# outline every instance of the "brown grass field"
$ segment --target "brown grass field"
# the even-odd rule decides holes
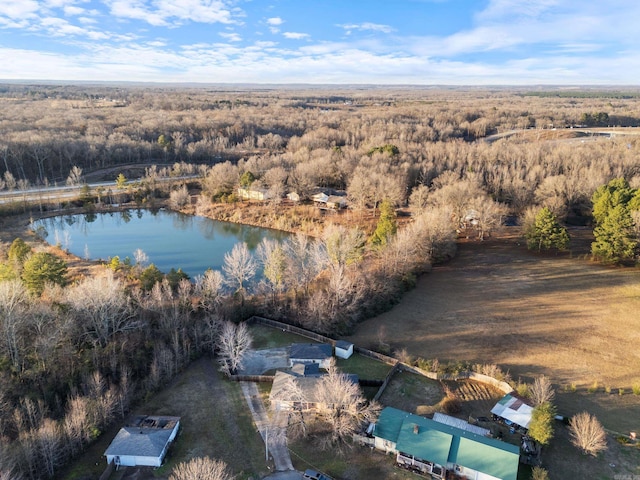
[[[584,254],[588,249],[589,236],[583,231],[572,232],[577,241],[572,255],[537,254],[527,251],[517,228],[510,226],[485,242],[461,242],[455,259],[419,279],[417,287],[406,294],[402,301],[390,311],[361,323],[349,339],[359,345],[376,348],[381,331],[394,350],[405,348],[409,354],[429,359],[470,361],[474,363],[494,363],[526,382],[541,374],[549,375],[556,387],[558,412],[567,416],[586,410],[596,415],[607,429],[619,433],[640,432],[640,395],[631,394],[631,385],[640,384],[640,273],[639,269],[607,267],[591,263]],[[558,424],[558,437],[550,449],[563,455],[549,455],[546,460],[556,472],[575,472],[583,468],[594,473],[593,478],[611,478],[618,473],[640,474],[640,450],[618,446],[612,436],[610,450],[605,457],[597,459],[576,456],[574,448],[568,444],[566,428]],[[600,386],[596,392],[589,392],[595,381]],[[595,467],[595,463],[605,466],[603,471]],[[619,388],[625,388],[623,395],[619,395]]]

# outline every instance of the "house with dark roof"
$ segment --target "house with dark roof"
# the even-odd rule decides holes
[[[176,437],[180,424],[180,417],[152,416],[137,416],[132,423],[120,429],[118,433],[104,453],[108,464],[113,463],[117,466],[152,466],[157,467],[161,466],[170,444]]]
[[[314,363],[318,364],[320,368],[327,368],[332,357],[333,353],[333,347],[329,344],[310,344],[293,344],[290,346],[289,357],[289,366],[292,366],[297,363],[306,364]]]
[[[437,478],[447,478],[448,471],[462,478],[477,480],[517,480],[520,447],[441,423],[387,406],[382,412],[373,429],[374,445],[377,449],[396,454],[396,461],[400,465]]]

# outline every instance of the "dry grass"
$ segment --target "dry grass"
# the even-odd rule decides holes
[[[411,355],[444,360],[465,360],[475,363],[496,363],[513,375],[528,381],[541,374],[548,375],[558,391],[556,402],[560,413],[569,416],[583,410],[595,414],[607,429],[623,433],[640,430],[640,396],[631,395],[631,386],[640,380],[640,314],[640,277],[637,270],[602,267],[571,255],[537,255],[527,251],[516,231],[507,229],[501,236],[482,243],[462,243],[456,258],[447,265],[434,268],[432,273],[421,278],[416,289],[408,293],[394,309],[359,325],[350,340],[361,346],[376,346],[379,328],[394,332],[390,341],[392,349],[405,348]],[[595,382],[628,392],[622,395],[609,395],[601,387],[597,393],[586,393]],[[577,390],[559,388],[575,383]],[[640,465],[640,455],[636,454],[634,462]]]
[[[176,415],[181,417],[181,431],[170,449],[164,466],[159,469],[125,469],[111,476],[114,480],[133,475],[139,480],[156,478],[166,479],[176,464],[194,457],[208,456],[225,461],[237,476],[238,480],[261,477],[267,473],[262,440],[257,432],[238,383],[225,381],[216,369],[211,359],[200,359],[193,363],[166,387],[144,404],[135,408],[132,414]],[[59,478],[67,480],[86,480],[98,478],[106,466],[103,452],[120,428],[116,426],[106,433]]]

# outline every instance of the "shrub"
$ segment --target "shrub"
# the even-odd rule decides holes
[[[632,390],[633,394],[637,396],[640,395],[640,384],[637,383],[632,386]]]
[[[599,388],[599,385],[597,381],[596,381],[587,389],[588,393],[592,394],[597,392]]]
[[[547,445],[553,437],[554,430],[553,425],[554,419],[556,412],[555,408],[552,404],[547,402],[539,405],[534,408],[529,426],[529,436],[542,445]]]
[[[611,386],[607,385],[606,385],[604,389],[606,394],[611,394],[612,389]]]
[[[625,394],[625,389],[623,388],[619,388],[618,390],[618,394],[621,396]]]
[[[8,260],[16,265],[22,265],[25,261],[27,257],[32,251],[31,247],[24,242],[21,238],[16,238],[12,243],[8,251]]]
[[[34,294],[39,296],[47,283],[62,285],[66,283],[67,266],[65,262],[52,254],[44,252],[40,252],[32,255],[25,261],[23,269],[22,278],[27,288]]]
[[[174,209],[180,209],[188,205],[190,198],[187,187],[183,185],[180,189],[171,192],[170,194],[169,205]]]
[[[519,379],[517,384],[516,385],[515,389],[518,394],[519,395],[523,397],[528,397],[529,395],[529,386],[527,383],[523,382]]]
[[[571,443],[580,449],[585,453],[596,457],[598,453],[607,449],[607,445],[606,434],[603,427],[596,417],[586,412],[582,412],[577,414],[571,419],[569,428],[571,439]]]
[[[147,291],[151,290],[156,283],[163,280],[164,276],[160,270],[153,264],[152,264],[144,270],[140,275],[140,280],[142,288]]]
[[[532,469],[531,476],[531,480],[549,480],[548,470],[538,466],[534,466]]]

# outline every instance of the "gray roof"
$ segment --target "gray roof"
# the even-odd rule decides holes
[[[159,457],[164,450],[172,433],[171,429],[146,428],[134,427],[123,427],[118,433],[105,452],[105,455],[136,456],[140,456]]]
[[[318,364],[312,363],[302,364],[304,363],[296,363],[290,368],[291,373],[300,376],[320,376],[319,368]]]
[[[293,401],[303,401],[311,403],[317,402],[316,391],[316,386],[320,380],[320,376],[305,377],[281,371],[277,371],[273,382],[270,394],[270,399],[274,400]],[[303,398],[297,399],[288,398],[289,391],[288,382],[293,382],[297,385]]]
[[[323,360],[331,357],[333,352],[331,344],[292,344],[290,348],[290,358],[294,359],[309,360]]]
[[[354,345],[353,343],[343,340],[337,340],[335,344],[336,348],[340,348],[346,350],[350,348],[350,347]]]

